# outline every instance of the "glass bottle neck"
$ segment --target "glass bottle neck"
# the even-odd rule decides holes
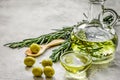
[[[90,6],[89,19],[88,17],[89,21],[90,22],[95,19],[99,19],[100,14],[102,14],[103,10],[103,6],[104,2],[101,2],[98,1],[94,2],[90,2]]]

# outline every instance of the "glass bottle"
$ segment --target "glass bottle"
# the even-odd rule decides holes
[[[74,27],[73,32],[71,34],[72,46],[71,46],[74,52],[75,51],[80,51],[82,53],[90,55],[92,58],[92,63],[95,64],[101,64],[111,62],[114,58],[115,53],[117,46],[118,40],[117,35],[113,27],[114,25],[117,21],[117,16],[115,12],[113,10],[107,9],[104,8],[104,0],[89,0],[90,7],[89,11],[90,10],[88,18],[88,21],[83,22],[81,25]],[[108,23],[104,22],[104,17],[107,15],[112,15],[114,18],[111,23]]]

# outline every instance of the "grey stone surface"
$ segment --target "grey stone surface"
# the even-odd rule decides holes
[[[43,75],[43,78],[36,78],[32,76],[31,69],[33,68],[26,68],[24,64],[23,63],[25,56],[24,51],[25,53],[26,48],[18,49],[12,49],[2,46],[6,43],[16,41],[20,41],[27,38],[33,37],[37,37],[40,35],[48,33],[53,31],[50,29],[55,29],[60,28],[64,26],[68,26],[73,25],[82,20],[83,18],[82,16],[83,12],[86,12],[86,9],[88,5],[85,5],[84,0],[0,0],[0,80],[50,80],[52,79],[45,79]],[[120,80],[119,78],[120,72],[120,47],[118,43],[118,48],[117,48],[115,60],[113,62],[108,68],[102,71],[96,72],[96,74],[90,77],[90,80]],[[60,64],[59,61],[57,64],[56,62],[53,66],[55,69],[56,74],[52,80],[60,80],[64,80],[64,70]],[[117,11],[118,14],[120,14],[120,0],[107,0],[107,3],[104,5],[107,7],[112,8]],[[38,63],[43,59],[48,58],[51,53],[53,48],[48,50],[47,51],[44,55],[43,55],[37,58],[37,61],[34,66],[42,66]],[[115,28],[119,38],[120,40],[120,27],[119,22]]]

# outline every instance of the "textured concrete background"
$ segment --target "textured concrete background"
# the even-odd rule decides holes
[[[60,28],[64,26],[68,26],[76,24],[78,22],[83,19],[83,17],[82,13],[85,12],[88,5],[85,5],[84,0],[0,0],[0,80],[46,80],[43,78],[34,78],[31,72],[31,69],[33,68],[26,68],[23,63],[23,61],[25,57],[24,52],[26,49],[27,48],[18,49],[14,49],[14,50],[7,47],[4,47],[3,44],[10,42],[16,41],[20,41],[24,39],[33,37],[37,37],[40,35],[48,33],[53,31],[50,29],[55,29]],[[120,80],[119,78],[120,72],[120,48],[118,44],[118,48],[116,52],[116,57],[111,66],[110,67],[102,71],[98,72],[89,79],[92,80]],[[59,63],[55,63],[53,67],[55,68],[56,73],[53,79],[52,80],[64,80],[64,70]],[[104,5],[107,7],[112,8],[117,11],[118,14],[120,14],[120,0],[107,0],[107,3]],[[37,61],[35,65],[33,66],[42,66],[38,64],[42,59],[47,58],[48,58],[52,51],[52,48],[45,53],[45,54],[40,57],[37,58]],[[115,28],[119,38],[120,40],[120,27],[119,22]],[[45,79],[47,80],[51,80],[52,79]]]

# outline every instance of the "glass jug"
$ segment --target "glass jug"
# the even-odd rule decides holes
[[[89,17],[88,15],[88,20],[84,22],[80,25],[79,26],[75,26],[72,33],[71,34],[72,46],[71,46],[74,52],[75,51],[79,51],[85,54],[87,54],[91,56],[92,58],[92,63],[95,64],[101,64],[111,62],[114,58],[115,52],[117,47],[118,41],[117,35],[113,27],[114,27],[114,25],[117,21],[117,17],[118,17],[115,11],[110,9],[105,9],[104,6],[104,0],[89,0],[90,8]],[[111,14],[113,18],[112,18],[111,22],[108,22],[104,19],[103,18],[107,16],[111,16]]]

